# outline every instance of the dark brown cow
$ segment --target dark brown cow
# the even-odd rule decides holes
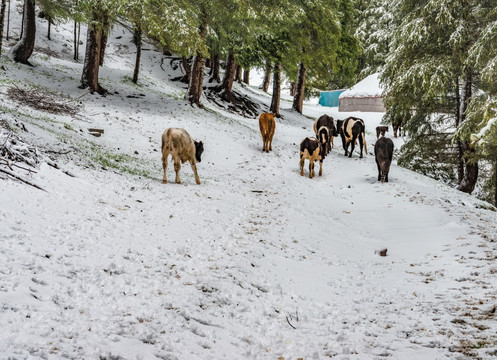
[[[259,122],[260,130],[263,140],[263,146],[262,151],[268,152],[272,150],[272,141],[275,131],[275,123],[274,114],[270,113],[264,113],[260,115]]]
[[[388,132],[389,128],[388,126],[377,126],[376,129],[377,140],[380,136],[381,133],[381,136],[385,136],[385,132]]]
[[[322,164],[325,157],[324,151],[324,147],[316,138],[307,137],[301,142],[300,147],[300,172],[301,176],[304,176],[304,163],[307,158],[309,161],[309,179],[315,177],[314,166],[315,161],[320,161],[320,165],[319,176],[322,176]]]
[[[204,149],[202,141],[198,142],[193,140],[186,130],[179,128],[169,128],[162,134],[162,152],[163,174],[163,183],[167,183],[166,169],[168,165],[168,157],[171,153],[174,163],[174,169],[176,173],[176,183],[181,184],[179,173],[182,163],[189,161],[195,176],[196,183],[200,185],[200,181],[196,167],[196,161],[201,162],[201,155]]]
[[[402,135],[401,127],[402,123],[401,119],[398,118],[393,121],[392,122],[392,126],[394,137],[397,138],[397,132],[399,132],[399,136],[403,136]]]
[[[378,181],[384,182],[388,182],[388,175],[390,167],[392,161],[394,145],[392,140],[390,138],[382,137],[376,141],[374,149],[375,155],[375,160],[377,165],[378,171]]]

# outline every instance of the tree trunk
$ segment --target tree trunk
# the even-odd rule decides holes
[[[494,205],[497,206],[497,158],[496,161],[494,164]]]
[[[462,183],[464,176],[464,172],[463,149],[462,142],[459,138],[457,141],[457,147],[458,151],[457,158],[457,166],[458,184]],[[459,77],[456,77],[455,82],[456,109],[455,107],[456,128],[458,128],[462,121],[461,116],[462,107],[461,106],[461,97],[459,83]]]
[[[218,53],[214,54],[211,64],[212,65],[211,70],[211,75],[209,81],[209,83],[215,81],[218,83],[220,83],[221,82],[220,77],[220,58]]]
[[[296,84],[295,82],[291,82],[290,85],[290,96],[293,96],[291,97],[295,96],[296,92]]]
[[[48,40],[51,40],[51,26],[52,22],[51,20],[51,16],[47,16],[48,24],[47,36]]]
[[[185,72],[185,75],[181,78],[181,82],[189,84],[190,83],[191,69],[191,65],[189,65],[189,60],[192,61],[191,58],[189,59],[184,56],[182,58],[182,65]]]
[[[74,60],[77,61],[79,60],[79,48],[78,35],[77,37],[78,31],[78,24],[75,20],[74,25]]]
[[[140,27],[139,25],[135,27],[133,35],[133,41],[135,44],[137,52],[136,53],[135,65],[132,82],[136,84],[138,80],[139,71],[140,67],[141,56],[142,44],[142,32],[141,25]]]
[[[236,65],[236,72],[235,79],[236,81],[241,82],[242,80],[242,67],[240,65]]]
[[[108,41],[108,37],[110,29],[110,20],[108,15],[104,14],[102,18],[101,39],[100,52],[99,65],[103,67],[106,47]]]
[[[244,69],[243,76],[243,82],[247,84],[248,86],[249,84],[250,72],[250,68],[246,69]]]
[[[24,8],[23,23],[23,33],[22,37],[15,46],[11,49],[13,61],[25,64],[32,66],[28,60],[32,54],[34,49],[36,30],[35,0],[25,0]]]
[[[91,93],[96,92],[102,95],[106,94],[107,91],[101,87],[98,81],[101,51],[102,41],[102,33],[103,15],[99,14],[99,9],[93,9],[91,18],[88,24],[87,39],[85,57],[80,88],[89,88]]]
[[[7,42],[9,40],[10,24],[11,5],[11,0],[9,0],[8,10],[7,19],[7,27],[6,38]]]
[[[204,67],[205,59],[202,53],[198,51],[196,55],[193,59],[191,70],[189,86],[186,94],[186,98],[190,103],[201,107],[200,100],[202,95],[203,89]],[[207,34],[207,13],[205,7],[202,10],[202,22],[199,28],[199,34],[202,39],[205,39]]]
[[[458,189],[469,194],[473,192],[477,182],[479,170],[477,161],[475,155],[476,150],[472,147],[468,141],[462,141],[462,147],[464,154],[464,175],[463,179],[460,183]],[[466,120],[466,111],[472,96],[472,70],[468,69],[464,82],[463,93],[461,100],[461,108],[460,113],[461,123]]]
[[[205,63],[205,67],[210,68],[212,67],[212,57],[208,57],[210,58],[206,58]]]
[[[0,56],[2,51],[3,35],[4,24],[5,16],[6,4],[6,0],[2,0],[1,4],[0,13]]]
[[[269,88],[271,72],[272,69],[271,62],[268,58],[266,61],[264,77],[261,87],[263,90],[263,91],[267,93]]]
[[[226,101],[232,102],[234,100],[232,94],[232,89],[236,71],[236,60],[234,52],[230,52],[227,59],[225,72],[222,83],[220,86],[220,91],[222,91],[222,98]]]
[[[305,87],[306,69],[303,63],[299,63],[298,72],[298,77],[296,87],[296,91],[293,102],[292,108],[296,111],[300,113],[302,113],[303,109],[303,104]]]
[[[25,0],[23,4],[23,10],[22,14],[21,27],[20,34],[18,40],[19,42],[22,39],[23,35],[24,26],[24,22],[26,7],[26,0]]]
[[[275,116],[280,117],[279,110],[281,91],[281,64],[277,62],[274,66],[273,83],[273,90],[272,99],[271,103],[270,110]]]

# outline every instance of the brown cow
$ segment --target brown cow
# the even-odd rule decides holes
[[[270,113],[264,113],[260,115],[259,121],[260,131],[262,136],[263,142],[263,146],[262,151],[268,152],[272,150],[272,140],[274,135],[275,129],[275,123],[274,114]]]
[[[378,126],[376,127],[376,131],[377,139],[378,139],[381,133],[381,136],[385,136],[385,132],[388,132],[389,128],[388,126]]]
[[[181,184],[179,173],[182,163],[189,161],[195,176],[196,183],[200,185],[200,181],[196,167],[196,161],[201,162],[201,155],[204,149],[202,141],[198,142],[193,140],[186,130],[178,128],[169,128],[162,134],[162,152],[163,174],[163,183],[167,183],[166,171],[168,164],[168,157],[171,153],[174,161],[174,169],[176,173],[176,183]]]

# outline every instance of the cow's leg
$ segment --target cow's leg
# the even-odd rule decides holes
[[[309,178],[311,178],[311,180],[314,176],[314,163],[313,159],[309,159]]]
[[[357,136],[354,136],[350,142],[351,144],[351,149],[348,156],[350,157],[348,158],[351,158],[355,147],[355,143],[357,139]]]
[[[191,166],[195,176],[196,184],[200,184],[201,183],[198,175],[195,161],[190,161]]]
[[[384,178],[385,178],[385,182],[388,182],[388,174],[386,171]]]
[[[164,149],[163,152],[162,158],[163,172],[163,183],[166,184],[167,184],[167,177],[166,172],[168,164],[168,159],[169,153],[168,151]]]
[[[180,176],[179,174],[181,166],[179,156],[177,159],[175,156],[174,161],[174,168],[176,175],[175,183],[181,184]]]
[[[322,176],[322,166],[323,162],[324,161],[320,160],[320,165],[319,176]]]
[[[361,134],[359,134],[358,138],[359,138],[360,154],[360,158],[363,158],[363,148],[364,144],[363,135]]]
[[[331,145],[331,149],[335,148],[334,147],[334,138],[332,135],[330,138]]]
[[[342,142],[343,148],[345,152],[344,156],[347,156],[348,154],[348,150],[347,152],[348,147],[348,143],[346,141],[344,136],[342,134],[341,139],[342,137]]]
[[[305,159],[301,154],[300,163],[300,175],[303,176],[304,176],[304,169],[303,171]]]

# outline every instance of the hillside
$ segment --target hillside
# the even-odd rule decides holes
[[[272,153],[263,153],[257,120],[229,113],[203,98],[205,109],[194,108],[183,100],[184,86],[169,80],[180,74],[160,52],[145,50],[139,86],[130,83],[134,51],[130,33],[117,26],[111,33],[100,83],[112,93],[105,98],[77,88],[82,65],[73,61],[70,49],[71,25],[59,25],[50,42],[43,37],[45,22],[38,21],[38,49],[31,60],[35,68],[18,65],[1,56],[0,116],[25,142],[39,148],[42,157],[58,164],[59,170],[42,162],[36,172],[25,176],[46,192],[12,179],[0,180],[0,359],[66,358],[87,359],[418,359],[493,358],[497,356],[496,215],[485,203],[411,171],[392,165],[389,183],[379,184],[372,150],[382,113],[337,113],[335,109],[305,104],[304,117],[291,111],[291,102],[282,99],[282,118],[277,121]],[[313,120],[325,112],[338,119],[353,115],[365,119],[369,154],[362,159],[344,157],[339,138],[323,167],[323,176],[311,179],[299,175],[298,145],[303,138],[312,135]],[[181,166],[182,185],[174,184],[172,164],[168,169],[169,185],[162,184],[160,136],[167,127],[182,127],[206,146],[198,171],[202,184],[196,185],[189,164]],[[9,90],[15,87],[53,98],[52,104],[66,104],[75,114],[38,111],[8,96]],[[266,107],[271,98],[259,90],[254,86],[234,86]],[[99,138],[89,134],[90,127],[105,130]],[[374,252],[387,247],[386,258]],[[402,139],[395,139],[396,147],[402,146]]]

